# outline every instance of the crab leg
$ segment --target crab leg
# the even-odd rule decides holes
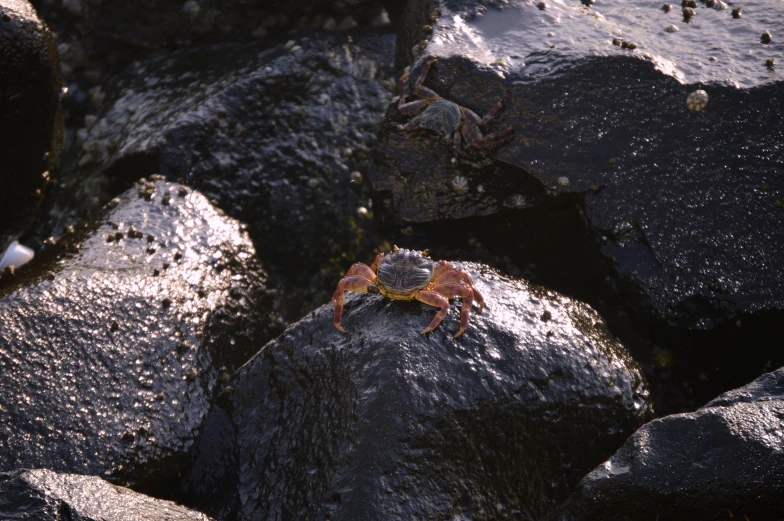
[[[374,274],[374,277],[379,265],[385,255],[382,251],[376,257],[370,267]],[[374,280],[376,279],[372,279],[370,280]]]
[[[376,278],[375,270],[371,267],[369,267],[363,263],[358,262],[351,266],[344,276],[344,279],[348,277],[357,275],[369,280],[373,282]]]
[[[448,312],[449,308],[449,300],[442,295],[433,291],[421,291],[416,295],[416,299],[421,302],[428,305],[440,308],[435,316],[425,330],[420,333],[425,334],[435,329],[441,322]]]
[[[397,125],[397,128],[402,131],[409,131],[413,129],[417,126],[420,121],[422,116],[420,114],[419,116],[415,117],[411,120],[405,125]]]
[[[344,291],[361,292],[367,292],[369,287],[373,282],[359,275],[352,276],[347,276],[341,279],[333,296],[332,301],[334,308],[334,313],[333,322],[336,328],[342,332],[346,332],[341,324],[344,301]],[[372,278],[375,280],[375,273]],[[369,270],[368,266],[363,266]],[[352,269],[358,265],[355,264]]]
[[[420,74],[415,83],[416,86],[419,86],[423,84],[430,69],[432,65],[438,61],[435,57],[426,62],[423,66],[421,70]]]
[[[457,338],[462,335],[467,328],[470,314],[470,310],[473,302],[473,297],[475,290],[467,285],[463,284],[443,284],[432,288],[432,291],[438,293],[447,298],[463,298],[463,302],[461,308],[460,327],[454,337]]]
[[[482,296],[476,288],[470,275],[466,272],[458,268],[455,268],[450,265],[450,269],[444,272],[438,273],[438,264],[434,271],[434,276],[433,281],[437,286],[453,284],[464,284],[471,288],[473,299],[477,302],[478,308],[478,312],[481,313],[484,307],[484,300]],[[434,287],[433,291],[437,291]]]

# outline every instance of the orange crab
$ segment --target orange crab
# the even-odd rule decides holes
[[[340,281],[332,298],[334,309],[334,326],[342,332],[346,332],[341,324],[345,291],[378,293],[392,299],[403,300],[415,300],[440,309],[422,334],[432,331],[439,325],[449,310],[449,299],[464,298],[461,310],[460,326],[454,338],[461,336],[467,328],[472,303],[476,300],[480,314],[484,306],[484,299],[475,286],[469,274],[446,261],[433,262],[427,255],[427,251],[417,251],[399,248],[395,246],[390,254],[379,253],[371,266],[361,263],[354,264]]]

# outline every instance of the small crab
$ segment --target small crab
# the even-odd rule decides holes
[[[404,125],[398,125],[398,129],[405,132],[423,128],[442,134],[446,142],[451,142],[456,154],[463,155],[460,147],[463,139],[469,148],[478,149],[488,148],[502,143],[509,137],[505,136],[514,130],[511,126],[505,129],[483,136],[479,129],[490,121],[500,109],[503,103],[499,101],[482,119],[474,112],[451,101],[442,98],[432,90],[423,85],[430,68],[437,60],[431,59],[425,63],[419,76],[413,87],[413,91],[422,99],[409,102],[405,102],[405,85],[410,73],[403,74],[399,81],[400,94],[398,104],[398,111],[406,114],[415,112],[421,108],[426,107],[423,112]]]
[[[422,334],[432,331],[439,325],[449,310],[449,299],[463,298],[459,328],[454,338],[461,336],[467,328],[470,310],[475,299],[478,305],[480,314],[484,306],[484,301],[469,274],[445,261],[434,262],[427,255],[427,251],[422,252],[395,247],[390,254],[379,253],[370,267],[362,263],[355,263],[340,281],[332,298],[334,309],[334,326],[342,332],[346,332],[341,324],[345,291],[378,293],[392,299],[405,300],[416,300],[440,309]]]

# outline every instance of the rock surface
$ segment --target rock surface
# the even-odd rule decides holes
[[[602,267],[593,277],[604,278],[654,338],[661,340],[678,330],[704,331],[766,313],[780,314],[784,306],[784,251],[784,161],[779,149],[784,136],[784,84],[780,71],[765,67],[765,60],[784,51],[784,41],[760,42],[763,31],[784,31],[775,1],[744,2],[742,18],[734,19],[730,11],[698,6],[686,25],[678,7],[665,14],[659,2],[606,2],[587,7],[579,3],[548,2],[539,10],[536,2],[480,3],[453,0],[438,7],[440,14],[411,74],[416,77],[425,59],[439,58],[424,84],[444,97],[484,115],[501,98],[505,107],[487,126],[492,131],[511,125],[515,132],[509,143],[475,155],[474,160],[455,159],[449,146],[428,135],[404,135],[393,126],[411,120],[391,106],[384,121],[371,179],[388,218],[403,225],[526,212],[526,217],[549,227],[548,211],[556,204],[582,213],[584,236],[598,247],[571,253],[575,271],[585,264]],[[687,96],[697,88],[708,92],[708,105],[698,113],[686,109]],[[518,240],[514,225],[497,231],[508,238],[507,251]],[[553,244],[575,232],[553,226]],[[676,34],[662,30],[672,22],[683,24]],[[579,295],[579,288],[560,288]]]
[[[784,490],[784,432],[781,427],[784,416],[784,368],[764,375],[745,387],[725,393],[694,413],[674,415],[650,422],[635,433],[614,456],[583,479],[578,490],[551,520],[556,521],[580,521],[658,519],[662,521],[681,519],[721,520],[732,519],[779,519],[784,517],[784,504],[781,500]]]
[[[386,80],[383,65],[392,62],[394,35],[368,37],[350,45],[344,36],[319,34],[268,49],[248,44],[221,44],[154,56],[128,71],[117,86],[119,98],[91,131],[85,142],[80,167],[68,175],[56,212],[79,218],[86,204],[100,204],[136,176],[160,172],[171,180],[180,179],[216,201],[224,211],[248,224],[252,239],[278,286],[286,317],[296,319],[319,303],[328,301],[335,284],[355,258],[371,257],[366,239],[371,222],[368,213],[357,214],[358,208],[367,206],[360,179],[351,172],[365,172],[368,154],[390,93],[380,80]],[[194,65],[201,63],[214,64],[206,69]]]
[[[151,498],[124,488],[112,485],[96,476],[86,476],[71,474],[61,474],[44,469],[14,471],[0,474],[0,519],[32,519],[39,521],[209,521],[207,516],[166,501]]]
[[[180,185],[149,181],[125,193],[97,226],[63,240],[68,250],[58,258],[44,254],[11,278],[4,273],[0,286],[0,472],[25,467],[98,475],[160,495],[170,493],[173,479],[183,470],[184,458],[210,408],[213,396],[233,369],[248,359],[256,343],[278,332],[265,287],[265,275],[258,265],[252,244],[239,224],[212,207],[205,197]]]
[[[0,0],[0,140],[3,152],[0,165],[0,249],[5,250],[7,235],[19,231],[27,225],[40,198],[36,191],[44,188],[46,179],[42,176],[49,163],[44,156],[56,145],[56,125],[61,84],[57,52],[48,29],[41,23],[31,5],[25,0]]]
[[[368,24],[380,11],[380,3],[367,0],[351,0],[343,3],[330,0],[186,0],[148,0],[132,2],[120,2],[109,0],[65,0],[63,8],[48,0],[37,0],[44,5],[44,12],[62,19],[68,15],[78,22],[82,34],[90,41],[89,46],[98,52],[107,45],[121,49],[130,45],[146,49],[158,49],[173,45],[221,40],[227,37],[252,37],[260,39],[280,28],[289,29],[293,27],[314,29],[327,28],[342,30],[353,28],[358,24]]]
[[[323,306],[286,330],[239,371],[208,420],[186,485],[193,505],[218,518],[235,520],[324,519],[402,520],[407,519],[539,519],[569,494],[583,474],[649,417],[648,391],[639,367],[607,331],[597,315],[585,305],[520,281],[509,280],[479,265],[467,265],[488,305],[482,314],[473,313],[466,333],[457,340],[451,339],[459,324],[455,309],[427,338],[419,333],[433,317],[434,308],[414,302],[393,301],[376,295],[356,294],[348,297],[343,319],[347,334],[340,334],[332,324],[332,305]]]

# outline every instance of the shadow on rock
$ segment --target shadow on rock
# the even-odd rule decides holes
[[[486,300],[485,312],[472,314],[467,332],[457,340],[451,339],[460,322],[454,310],[429,337],[418,334],[433,318],[434,308],[412,302],[393,301],[377,295],[349,294],[343,316],[344,335],[334,329],[332,305],[323,306],[286,330],[241,369],[211,413],[199,444],[193,449],[194,464],[185,484],[193,504],[220,519],[257,520],[298,519],[412,519],[417,518],[538,519],[569,495],[580,478],[651,415],[647,388],[639,367],[607,331],[597,314],[585,305],[521,281],[507,279],[480,265],[465,264]]]

